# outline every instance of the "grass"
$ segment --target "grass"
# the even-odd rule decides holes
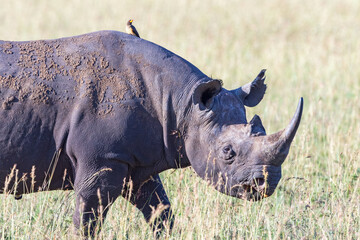
[[[176,218],[176,224],[171,239],[360,239],[360,100],[360,46],[359,42],[360,2],[356,0],[284,1],[277,0],[267,1],[189,1],[144,1],[140,2],[107,0],[101,1],[90,0],[64,1],[26,0],[12,1],[0,0],[0,40],[25,40],[63,37],[104,29],[124,30],[126,21],[134,17],[134,23],[142,37],[165,47],[190,61],[208,75],[223,80],[226,88],[235,88],[253,79],[262,68],[267,68],[268,91],[263,101],[256,107],[248,110],[248,120],[257,112],[261,117],[269,134],[285,127],[295,110],[298,99],[303,95],[305,103],[302,122],[287,159],[283,165],[283,177],[273,196],[260,202],[247,202],[222,195],[202,181],[190,168],[162,173],[162,178],[173,207]],[[25,195],[21,201],[15,201],[12,195],[0,195],[0,235],[2,239],[74,239],[72,224],[72,211],[74,207],[74,193],[58,191]],[[99,239],[148,239],[153,235],[139,212],[123,199],[119,198],[111,209]]]

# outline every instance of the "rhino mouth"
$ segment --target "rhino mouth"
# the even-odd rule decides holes
[[[267,193],[266,187],[266,183],[264,179],[265,178],[256,178],[249,184],[245,184],[242,186],[243,188],[242,198],[248,200],[258,201],[269,196]]]
[[[256,176],[250,181],[245,182],[236,185],[231,188],[231,195],[238,198],[251,201],[258,201],[268,197],[272,195],[276,188],[279,178],[280,177],[276,177],[276,179],[270,179],[265,180],[264,176]]]
[[[232,195],[238,198],[240,198],[246,200],[250,200],[257,201],[262,199],[268,196],[265,192],[264,189],[265,189],[264,185],[266,184],[264,178],[256,178],[251,181],[252,182],[246,183],[245,183],[232,187]]]
[[[242,184],[238,186],[233,186],[231,191],[230,195],[237,198],[251,201],[258,201],[268,196],[264,191],[260,189],[256,186],[249,184]]]

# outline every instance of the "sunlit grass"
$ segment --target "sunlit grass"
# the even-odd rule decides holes
[[[191,169],[163,172],[162,178],[173,207],[176,220],[172,239],[330,239],[360,239],[360,227],[360,72],[360,2],[355,0],[313,1],[308,0],[300,1],[215,1],[126,1],[104,0],[51,1],[29,0],[10,1],[0,0],[0,40],[25,40],[54,38],[81,34],[92,31],[107,29],[124,31],[126,20],[134,18],[134,23],[142,37],[165,47],[190,61],[209,76],[222,79],[226,88],[236,88],[254,78],[262,68],[267,68],[268,91],[263,100],[257,107],[248,110],[248,120],[255,114],[260,114],[268,134],[284,128],[294,112],[299,98],[304,96],[304,110],[302,122],[283,168],[283,177],[274,195],[260,202],[247,202],[222,195],[202,181]],[[74,193],[59,191],[24,195],[22,200],[16,202],[11,194],[0,196],[0,236],[4,239],[73,239],[72,214],[74,206]],[[118,199],[111,209],[99,239],[150,239],[152,235],[140,212],[123,199]]]

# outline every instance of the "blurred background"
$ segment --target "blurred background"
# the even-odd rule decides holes
[[[59,38],[101,30],[112,30],[125,31],[125,24],[131,17],[142,38],[156,43],[185,58],[211,77],[222,79],[226,88],[236,88],[254,79],[261,69],[266,68],[268,89],[263,101],[256,107],[248,110],[248,120],[255,114],[260,115],[269,134],[285,127],[290,120],[300,97],[304,97],[304,110],[302,122],[287,159],[283,166],[283,177],[276,192],[273,196],[258,203],[250,203],[224,196],[208,186],[189,169],[164,172],[162,177],[173,206],[177,220],[172,239],[205,239],[312,238],[359,239],[360,219],[360,161],[359,154],[360,132],[360,0],[310,1],[258,0],[228,1],[212,0],[208,1],[192,0],[165,1],[65,0],[0,0],[0,39],[20,41]],[[73,193],[37,193],[25,196],[25,201],[15,201],[10,197],[0,196],[0,204],[6,206],[0,214],[0,236],[7,238],[30,236],[36,239],[37,234],[46,238],[72,238],[67,229],[71,228]],[[122,199],[110,212],[108,220],[100,238],[105,239],[138,238],[145,239],[152,234],[139,213]]]

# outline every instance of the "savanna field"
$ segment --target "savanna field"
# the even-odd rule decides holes
[[[309,0],[293,1],[204,1],[108,1],[82,0],[70,1],[20,0],[16,1],[0,0],[0,40],[26,40],[49,39],[82,34],[103,29],[125,31],[125,22],[131,17],[142,38],[156,43],[176,53],[191,62],[209,76],[222,79],[226,88],[231,89],[236,88],[254,79],[261,69],[266,68],[268,89],[263,101],[254,108],[247,108],[248,121],[255,113],[261,117],[268,134],[282,129],[288,124],[295,110],[300,97],[304,97],[304,109],[302,121],[282,170],[282,178],[274,195],[259,202],[249,202],[229,197],[218,192],[197,176],[191,168],[163,172],[161,176],[172,205],[176,220],[172,235],[167,239],[360,239],[360,2],[356,0],[313,1]],[[0,239],[78,239],[73,230],[72,217],[75,203],[73,191],[55,191],[24,195],[22,200],[16,202],[13,195],[0,195]],[[139,211],[121,197],[111,208],[98,239],[152,239],[152,232]]]

